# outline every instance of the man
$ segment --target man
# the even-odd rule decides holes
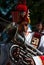
[[[44,53],[44,33],[41,37],[40,42],[39,48],[38,48],[40,51]]]
[[[30,38],[32,34],[30,32],[32,32],[31,28],[29,27],[29,23],[30,21],[29,21],[29,17],[30,15],[29,15],[29,10],[26,5],[23,4],[18,4],[16,8],[20,15],[20,18],[18,23],[18,30],[19,30],[20,35],[23,31],[25,38],[27,38],[27,42],[29,40],[29,44],[31,40],[31,38]],[[27,34],[28,34],[28,35]],[[27,35],[27,36],[26,35]]]
[[[44,34],[43,30],[44,32],[43,25],[42,21],[38,22],[37,21],[36,28],[35,33],[36,31],[39,35],[40,40],[39,43],[38,48],[40,51],[44,53]]]

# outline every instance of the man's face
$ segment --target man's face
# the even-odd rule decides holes
[[[40,22],[39,27],[40,31],[42,28],[42,24]]]
[[[30,11],[28,9],[27,16],[28,20],[30,16]]]
[[[27,32],[28,27],[28,23],[27,22],[23,22],[22,25],[24,30],[22,31]]]
[[[40,24],[36,24],[38,25],[36,26],[38,30],[40,30],[41,31],[43,27],[41,22]]]
[[[20,23],[18,29],[18,30],[20,33],[23,32],[27,32],[28,26],[28,22],[23,21],[23,22]]]
[[[24,24],[24,32],[27,32],[28,26],[28,24]]]

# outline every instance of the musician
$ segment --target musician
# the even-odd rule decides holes
[[[29,38],[31,37],[31,33],[29,33],[30,32],[32,32],[31,28],[29,26],[30,20],[29,16],[31,16],[29,14],[30,12],[27,6],[23,4],[22,6],[22,4],[18,4],[17,8],[16,6],[17,11],[19,11],[20,15],[20,21],[18,23],[19,27],[18,25],[18,31],[20,34],[23,33],[26,39],[26,37],[30,37]],[[28,35],[27,36],[28,33],[30,34]],[[30,40],[29,43],[31,40],[30,38]],[[28,42],[28,39],[27,40]],[[27,32],[27,31],[28,31],[28,32]]]
[[[30,42],[26,44],[30,45],[28,44],[30,43],[36,48],[39,50],[44,53],[44,31],[42,34],[43,29],[43,25],[42,22],[37,22],[39,23],[35,26],[37,27],[35,32],[31,32],[31,34],[29,30],[27,37],[25,34],[25,36],[27,41]]]
[[[21,16],[21,18],[20,21],[18,22],[18,33],[21,34],[21,35],[24,34],[25,38],[29,43],[26,44],[29,45],[29,43],[31,43],[31,40],[33,35],[32,30],[28,27],[28,24],[29,24],[29,19],[27,18],[27,8],[26,9],[25,8],[23,8],[25,6],[23,5],[23,7],[22,7],[22,4],[21,4],[17,6],[17,10],[20,12],[20,16]],[[42,27],[41,25],[40,26]],[[36,60],[33,60],[36,61]],[[38,65],[39,65],[39,62]],[[22,9],[23,9],[23,10]],[[25,9],[25,10],[24,9]],[[26,16],[25,15],[26,15]],[[41,30],[40,31],[41,31]],[[38,39],[37,39],[38,40]],[[37,59],[38,59],[38,58]],[[29,63],[30,63],[30,62]],[[35,62],[36,63],[36,62]],[[37,65],[37,64],[36,64]]]
[[[37,21],[36,28],[35,32],[38,32],[40,36],[39,35],[40,39],[40,40],[38,48],[40,51],[44,53],[44,34],[43,29],[44,31],[43,26],[44,28],[42,21],[38,22]]]
[[[30,27],[28,27],[29,21],[28,17],[27,17],[27,10],[22,10],[23,8],[21,4],[20,5],[18,5],[17,10],[20,12],[21,19],[20,20],[18,24],[18,32],[19,32],[19,34],[24,35],[26,41],[27,40],[29,43],[25,43],[28,45],[32,42],[33,46],[35,47],[38,48],[39,45],[39,42],[40,42],[40,38],[41,37],[39,33],[36,33],[36,32],[33,33],[32,30],[30,29]],[[41,24],[39,28],[41,27],[42,28],[42,25]],[[33,43],[34,40],[36,41]],[[33,38],[33,41],[32,41],[32,38]],[[35,40],[36,38],[37,40]],[[21,5],[21,7],[20,6]],[[35,36],[33,37],[33,36]],[[37,43],[36,42],[37,41]],[[20,10],[19,10],[20,9]],[[37,36],[37,37],[36,36]]]
[[[38,49],[44,53],[44,29],[43,29],[41,38],[39,48]]]

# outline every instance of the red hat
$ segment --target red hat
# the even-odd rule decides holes
[[[27,11],[27,6],[23,4],[19,4],[16,6],[16,10],[21,11]]]

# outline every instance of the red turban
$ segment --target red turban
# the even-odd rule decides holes
[[[16,10],[21,11],[27,11],[27,6],[23,4],[20,4],[16,6]]]

